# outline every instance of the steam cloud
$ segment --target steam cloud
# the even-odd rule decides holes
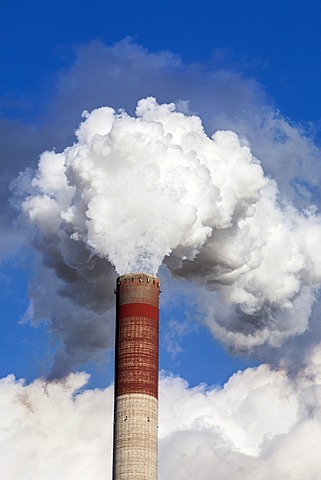
[[[176,112],[174,104],[159,105],[153,97],[138,101],[135,118],[107,107],[84,113],[84,120],[77,131],[77,142],[60,153],[46,152],[41,155],[35,176],[21,175],[14,186],[17,194],[22,195],[21,208],[35,229],[34,243],[40,254],[42,265],[52,271],[45,275],[50,277],[56,293],[54,331],[64,331],[64,345],[59,362],[63,364],[67,357],[74,358],[81,352],[106,348],[111,322],[106,326],[106,316],[113,302],[106,294],[115,278],[115,269],[120,274],[133,271],[144,271],[155,275],[163,263],[175,276],[198,281],[212,294],[205,294],[206,322],[216,336],[233,348],[242,350],[265,344],[278,346],[291,337],[303,333],[307,328],[312,306],[321,280],[321,219],[313,208],[300,212],[288,203],[280,202],[276,183],[265,175],[258,160],[252,156],[248,143],[230,131],[218,131],[210,138],[205,132],[199,117]],[[65,324],[58,319],[58,304],[67,301],[77,305],[77,322],[68,317]],[[84,330],[95,332],[92,321],[105,332],[92,333],[88,345],[84,345]],[[34,310],[41,309],[38,294],[34,292]],[[69,333],[78,329],[78,336]]]

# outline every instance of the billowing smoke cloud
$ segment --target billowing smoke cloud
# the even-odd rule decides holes
[[[70,67],[54,73],[52,80],[53,85],[52,98],[38,103],[38,117],[26,109],[23,113],[27,125],[13,119],[18,115],[15,109],[11,110],[9,119],[0,119],[0,149],[2,153],[2,168],[0,178],[0,219],[2,235],[0,242],[0,257],[8,258],[8,254],[15,253],[24,239],[20,239],[11,224],[14,213],[9,207],[8,196],[8,186],[22,168],[33,166],[40,151],[57,147],[57,151],[72,143],[74,129],[84,108],[90,110],[102,105],[109,105],[115,108],[121,106],[133,114],[138,99],[153,94],[163,103],[175,100],[179,111],[200,116],[207,132],[211,133],[218,129],[230,129],[250,139],[252,151],[261,161],[265,171],[277,179],[279,188],[283,195],[301,206],[310,201],[320,204],[319,189],[320,184],[319,151],[300,126],[293,125],[278,112],[262,86],[252,77],[248,76],[246,64],[240,72],[240,64],[232,65],[224,52],[216,49],[210,63],[185,64],[180,57],[169,51],[151,52],[129,39],[125,39],[111,46],[98,42],[94,42],[75,47],[74,60]],[[36,105],[34,97],[29,104]]]
[[[12,375],[0,380],[2,419],[0,433],[0,443],[2,451],[0,463],[0,472],[2,476],[12,480],[20,478],[27,480],[46,478],[51,479],[58,478],[71,480],[77,477],[84,480],[91,478],[104,478],[111,468],[112,414],[113,391],[111,387],[103,391],[89,390],[77,395],[78,390],[85,384],[88,377],[85,373],[69,376],[63,383],[47,383],[39,379],[26,386],[21,382],[16,381]]]
[[[173,112],[174,105],[158,105],[153,98],[139,102],[136,119],[122,113],[117,115],[112,109],[104,108],[95,110],[77,131],[78,143],[67,149],[61,154],[49,153],[42,155],[37,175],[31,184],[40,191],[40,195],[33,195],[24,202],[22,207],[32,221],[44,232],[62,230],[66,238],[84,244],[95,255],[109,260],[119,273],[144,270],[155,275],[165,256],[171,255],[179,259],[194,259],[214,229],[227,228],[237,210],[246,217],[248,207],[259,198],[262,187],[267,183],[263,176],[261,167],[253,158],[247,148],[242,148],[235,134],[221,132],[212,140],[205,135],[198,117],[189,117]]]
[[[320,350],[316,349],[307,362],[309,366],[302,370],[294,383],[290,382],[284,371],[272,371],[269,366],[263,365],[234,374],[223,387],[208,387],[202,384],[191,389],[182,378],[165,376],[160,380],[159,457],[159,478],[171,480],[193,478],[212,480],[214,470],[217,480],[229,478],[240,480],[251,478],[267,480],[272,476],[280,479],[299,480],[319,478],[321,464],[319,452],[319,444],[321,440]],[[2,415],[2,425],[0,431],[1,458],[0,463],[0,473],[3,478],[32,480],[38,478],[70,480],[94,478],[98,480],[111,478],[112,411],[113,391],[111,386],[103,390],[81,390],[88,376],[79,373],[70,376],[62,382],[47,383],[39,379],[27,386],[10,376],[0,381],[0,392]]]
[[[313,135],[307,136],[309,129],[304,129],[302,125],[294,124],[282,116],[263,87],[252,75],[248,75],[248,66],[238,62],[233,64],[225,51],[219,49],[215,50],[209,63],[188,64],[172,52],[168,51],[151,52],[129,39],[125,39],[111,46],[96,42],[80,46],[75,51],[75,60],[71,67],[59,72],[54,99],[50,105],[47,133],[47,144],[61,148],[73,141],[71,135],[83,109],[91,110],[103,105],[109,105],[116,109],[123,106],[130,114],[134,113],[138,99],[153,95],[162,103],[175,102],[179,111],[200,116],[208,134],[220,129],[235,131],[240,136],[245,136],[251,141],[251,149],[260,160],[266,172],[277,180],[281,193],[301,207],[308,202],[320,202],[319,191],[321,180],[319,164],[320,152],[312,140]]]
[[[90,331],[90,321],[102,325],[97,316],[105,315],[113,300],[106,294],[115,278],[114,266],[118,273],[141,271],[156,274],[163,261],[175,276],[196,280],[214,293],[216,307],[206,294],[207,324],[220,339],[233,348],[244,351],[261,344],[281,345],[287,338],[303,333],[307,328],[312,306],[321,280],[321,219],[313,208],[300,212],[289,204],[280,202],[276,183],[265,176],[258,160],[254,158],[246,141],[230,131],[218,131],[210,139],[204,131],[200,118],[175,112],[175,104],[160,105],[152,97],[138,102],[136,117],[105,107],[84,114],[85,119],[76,132],[77,142],[60,153],[46,152],[42,154],[36,174],[31,179],[21,205],[31,224],[36,227],[34,243],[41,255],[43,265],[53,271],[60,284],[56,289],[57,293],[70,300],[84,312],[84,329],[80,320],[79,342],[83,342],[84,331]],[[107,336],[97,332],[81,349],[95,349],[96,341],[102,346],[108,345]],[[19,192],[28,182],[23,174],[15,185]],[[67,335],[70,343],[69,352],[78,348],[71,335]],[[60,330],[66,329],[64,322],[60,322]]]

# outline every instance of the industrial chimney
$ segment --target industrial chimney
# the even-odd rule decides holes
[[[157,435],[158,421],[158,347],[159,325],[159,298],[160,286],[158,278],[142,273],[136,273],[120,276],[117,280],[116,293],[117,297],[116,312],[115,372],[114,425],[113,468],[113,480],[157,480],[157,471],[158,441]]]

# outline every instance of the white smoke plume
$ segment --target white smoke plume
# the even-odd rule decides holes
[[[236,135],[231,132],[217,132],[212,140],[205,134],[199,118],[174,112],[174,105],[158,105],[154,99],[150,98],[139,102],[136,113],[138,118],[132,118],[124,112],[116,113],[110,108],[98,109],[89,114],[77,132],[78,142],[61,153],[47,152],[42,155],[37,173],[31,182],[35,192],[22,203],[23,210],[43,234],[50,235],[59,232],[61,248],[65,253],[64,243],[78,242],[86,247],[91,254],[109,260],[119,273],[142,270],[155,275],[164,258],[170,256],[181,261],[185,259],[193,260],[215,230],[225,229],[232,225],[234,217],[246,218],[254,213],[251,209],[260,197],[262,190],[268,183],[258,162],[252,156],[247,146],[242,147]]]
[[[34,243],[42,256],[42,264],[55,272],[56,291],[82,309],[86,329],[90,330],[91,316],[104,315],[113,302],[106,294],[115,278],[114,266],[118,274],[141,270],[155,275],[164,261],[174,275],[198,281],[214,294],[216,308],[206,295],[207,324],[222,341],[238,350],[247,350],[262,344],[280,345],[288,338],[303,333],[307,328],[312,306],[321,280],[321,218],[313,207],[301,212],[289,204],[279,200],[276,182],[265,176],[259,161],[251,153],[248,143],[230,131],[218,131],[210,138],[205,132],[199,117],[176,112],[174,103],[159,105],[154,98],[149,97],[138,102],[135,118],[107,107],[84,113],[84,120],[77,131],[77,142],[60,153],[46,152],[41,155],[36,175],[28,181],[22,174],[16,183],[16,191],[28,190],[23,196],[21,208],[35,229]],[[72,339],[71,329],[66,335],[71,340],[68,355],[72,357],[73,348],[78,351]],[[101,332],[81,350],[90,349],[101,336]],[[106,335],[102,345],[109,345]]]
[[[111,46],[99,42],[95,42],[77,47],[74,52],[75,60],[70,68],[59,72],[54,93],[54,99],[50,102],[46,127],[46,145],[55,145],[59,150],[72,142],[73,127],[78,123],[82,110],[92,110],[98,106],[108,105],[116,109],[120,106],[124,107],[130,114],[134,113],[138,99],[145,97],[151,93],[162,103],[171,103],[174,99],[178,110],[186,114],[196,114],[201,118],[207,133],[211,135],[216,130],[233,130],[240,136],[250,139],[252,152],[259,158],[267,173],[277,180],[279,189],[283,195],[301,208],[310,202],[320,204],[319,191],[321,180],[319,164],[320,151],[313,141],[313,123],[305,126],[295,124],[282,116],[264,86],[248,74],[247,66],[242,63],[231,64],[228,52],[218,49],[214,51],[209,63],[198,62],[194,64],[186,63],[177,55],[169,51],[151,52],[127,38]]]
[[[273,371],[266,364],[234,374],[223,387],[208,387],[202,384],[191,389],[182,378],[163,375],[160,381],[159,456],[159,480],[184,480],[188,478],[213,479],[213,471],[217,480],[229,478],[244,480],[251,478],[269,480],[272,476],[279,479],[300,480],[319,478],[321,465],[319,446],[321,439],[321,373],[320,348],[316,348],[295,382],[291,382],[283,370]],[[26,385],[10,376],[0,381],[0,405],[2,421],[0,432],[0,443],[1,449],[0,470],[1,478],[31,480],[43,478],[50,480],[86,480],[93,478],[100,480],[111,479],[113,390],[111,386],[103,390],[81,390],[89,376],[80,373],[71,375],[61,382],[47,383],[40,379]]]

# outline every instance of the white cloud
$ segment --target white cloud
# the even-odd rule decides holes
[[[318,446],[321,438],[320,416],[321,410],[320,356],[318,350],[309,360],[308,366],[296,380],[290,381],[284,371],[274,371],[265,365],[239,372],[231,377],[225,386],[208,388],[204,384],[190,389],[182,378],[164,376],[160,381],[159,476],[160,480],[196,478],[211,480],[214,472],[217,479],[231,478],[238,480],[252,478],[267,480],[272,477],[293,480],[318,479],[321,463]],[[113,402],[113,389],[76,391],[86,382],[86,374],[71,374],[64,382],[46,383],[39,379],[27,386],[10,376],[0,381],[1,414],[0,443],[1,448],[0,475],[10,480],[52,479],[71,480],[111,479],[111,461]]]
[[[62,479],[68,480],[77,479],[104,478],[105,472],[111,469],[112,389],[89,391],[78,394],[74,394],[84,383],[87,377],[84,373],[69,376],[64,382],[49,384],[39,379],[29,385],[25,386],[10,376],[0,381],[1,412],[0,442],[1,448],[0,471],[2,477],[9,480]]]

